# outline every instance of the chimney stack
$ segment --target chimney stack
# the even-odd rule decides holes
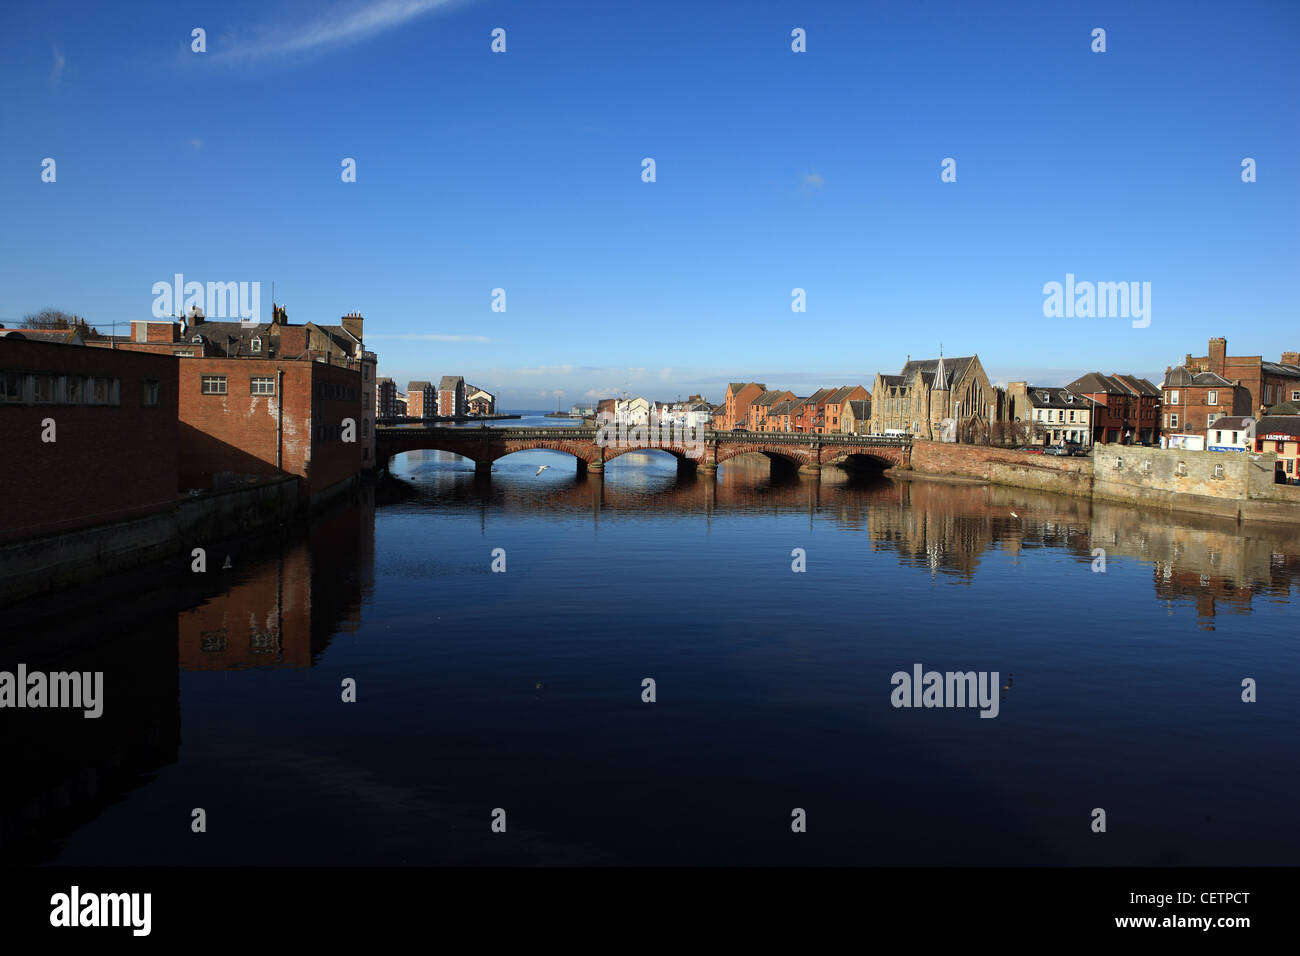
[[[347,313],[342,317],[341,324],[345,330],[359,341],[363,341],[363,328],[364,320],[360,313]]]

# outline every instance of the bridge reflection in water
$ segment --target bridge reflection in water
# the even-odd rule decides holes
[[[821,521],[865,533],[873,551],[894,553],[901,564],[958,580],[972,580],[982,560],[993,553],[1015,555],[1026,549],[1056,549],[1080,564],[1092,565],[1094,548],[1105,548],[1107,561],[1135,559],[1151,566],[1154,595],[1161,600],[1194,606],[1208,628],[1219,609],[1248,613],[1253,596],[1284,600],[1300,587],[1300,543],[1289,529],[1254,524],[1246,531],[1227,519],[1157,513],[1130,507],[1004,486],[886,478],[872,468],[826,467],[816,477],[796,472],[755,453],[733,458],[720,468],[716,479],[675,471],[667,453],[641,450],[611,462],[605,474],[560,472],[563,457],[540,451],[509,456],[496,463],[491,481],[483,481],[471,463],[450,452],[415,451],[396,459],[396,479],[385,486],[388,502],[409,510],[433,512],[447,508],[477,511],[483,528],[514,513],[589,515],[595,534],[603,522],[696,514],[707,523],[714,515],[732,512],[805,513],[810,523]],[[549,462],[554,469],[537,476],[537,466]]]

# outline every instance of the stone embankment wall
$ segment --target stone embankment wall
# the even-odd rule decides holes
[[[1015,450],[915,440],[912,447],[911,469],[919,475],[973,479],[1146,507],[1246,520],[1300,523],[1300,487],[1274,484],[1275,454],[1244,454],[1101,444],[1094,447],[1092,457],[1076,458],[1039,455]]]
[[[251,487],[182,499],[171,512],[0,546],[0,603],[7,603],[136,566],[241,533],[254,531],[295,519],[300,513],[300,480],[293,476],[271,479]]]

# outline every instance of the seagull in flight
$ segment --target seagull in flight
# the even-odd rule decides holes
[[[541,465],[535,474],[539,476],[542,472],[550,467],[549,465]]]

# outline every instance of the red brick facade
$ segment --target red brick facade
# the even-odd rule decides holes
[[[5,479],[0,492],[0,540],[16,540],[134,518],[175,507],[177,487],[177,360],[172,357],[0,338],[0,390],[0,442],[6,451]],[[117,381],[115,403],[111,392],[104,403],[94,405],[96,387],[86,377]],[[55,442],[42,441],[44,419],[53,419]],[[31,376],[42,376],[39,388]]]
[[[314,496],[358,473],[362,463],[361,373],[357,370],[313,361],[196,359],[179,362],[180,478],[182,488],[211,488],[218,477],[272,476],[282,472],[303,477],[308,496]],[[343,442],[343,421],[349,418],[355,423],[354,441]]]

